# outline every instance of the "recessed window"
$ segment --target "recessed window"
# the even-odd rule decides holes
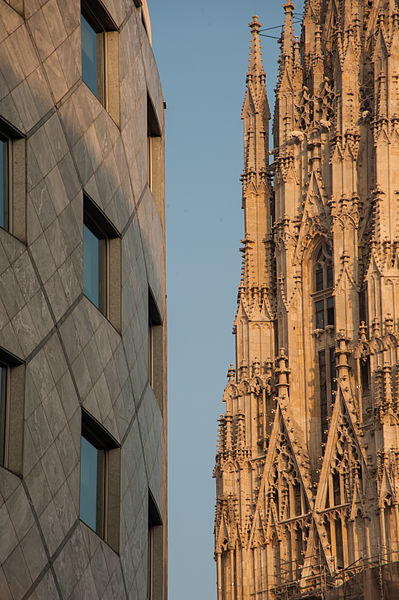
[[[160,139],[161,135],[161,128],[158,121],[155,110],[149,95],[147,95],[147,181],[150,189],[154,192],[159,184],[160,172],[159,174],[161,141]]]
[[[319,247],[314,264],[314,294],[315,320],[315,328],[320,330],[326,327],[335,325],[335,319],[334,298],[332,295],[333,279],[334,275],[333,273],[332,252],[330,247],[323,242]]]
[[[106,297],[105,293],[106,283],[106,239],[104,233],[99,233],[92,230],[89,225],[84,224],[83,231],[84,270],[84,285],[83,289],[84,293],[102,312],[106,312]]]
[[[84,82],[109,112],[115,121],[119,123],[119,40],[117,28],[109,13],[99,0],[81,0],[81,44],[82,78]]]
[[[96,96],[103,102],[104,96],[104,37],[102,32],[97,32],[82,14],[81,17],[82,56],[82,76],[83,80],[93,93]]]
[[[149,382],[158,401],[161,411],[163,407],[163,331],[162,320],[151,290],[149,290],[149,303],[148,310],[149,316],[148,339],[148,360]]]
[[[0,210],[0,226],[4,228],[8,229],[9,193],[9,143],[7,139],[0,135]]]
[[[7,391],[7,366],[0,364],[0,464],[4,466],[5,458],[5,450],[6,428],[6,413]]]
[[[85,194],[84,199],[83,234],[83,291],[87,298],[113,323],[116,328],[120,329],[121,275],[121,247],[119,233],[99,207]]]
[[[315,341],[316,360],[318,365],[318,389],[319,397],[321,442],[325,443],[327,439],[328,419],[332,414],[333,394],[336,388],[335,346],[331,345],[333,341],[331,335],[334,331],[335,323],[335,299],[333,295],[334,273],[331,247],[323,240],[317,247],[314,254],[313,271],[313,286],[314,324],[317,334]]]
[[[24,136],[6,120],[0,118],[0,227],[7,230],[22,241],[26,242],[26,196],[25,141]]]
[[[0,465],[18,474],[22,474],[24,401],[25,391],[25,367],[21,360],[0,347]]]
[[[81,443],[81,461],[80,506],[80,518],[101,536],[103,535],[104,507],[104,485],[105,451],[89,441],[82,432]]]
[[[148,600],[162,600],[163,596],[163,532],[162,521],[154,499],[149,491],[148,512],[148,558],[147,581],[147,596]]]
[[[107,541],[117,551],[119,544],[120,488],[120,449],[118,444],[110,434],[94,419],[83,410],[82,417],[80,490],[80,519],[101,537]]]

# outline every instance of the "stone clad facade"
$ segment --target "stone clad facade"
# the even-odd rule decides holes
[[[243,206],[245,218],[242,272],[235,323],[236,365],[230,367],[224,398],[226,409],[221,417],[215,471],[217,495],[215,530],[215,553],[218,581],[218,600],[313,598],[393,599],[399,597],[397,563],[399,559],[399,295],[399,198],[399,6],[397,0],[306,0],[300,41],[293,36],[293,2],[287,0],[283,6],[285,15],[273,126],[274,144],[270,152],[268,140],[269,112],[259,42],[260,25],[256,16],[250,25],[252,38],[245,99],[243,108],[244,136]]]
[[[29,0],[0,0],[0,142],[1,148],[0,311],[0,599],[166,599],[167,515],[166,454],[166,322],[164,175],[164,105],[160,81],[151,46],[150,16],[144,0]],[[85,59],[95,65],[93,92],[82,69],[82,44],[87,45]],[[83,40],[83,16],[87,21],[91,41]],[[97,467],[84,471],[94,455]]]

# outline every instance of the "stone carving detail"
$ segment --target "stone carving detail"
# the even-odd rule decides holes
[[[273,163],[269,166],[268,123],[270,116],[259,43],[260,23],[255,16],[251,24],[251,49],[243,112],[244,140],[243,206],[245,213],[242,271],[234,330],[236,338],[236,367],[230,367],[224,397],[226,409],[219,422],[219,441],[214,474],[217,484],[217,511],[215,525],[215,554],[218,572],[218,600],[328,598],[328,588],[353,585],[353,576],[365,569],[399,560],[399,285],[399,3],[395,0],[306,0],[300,42],[293,35],[294,2],[285,1],[274,127]],[[316,257],[322,246],[330,248],[327,266]]]

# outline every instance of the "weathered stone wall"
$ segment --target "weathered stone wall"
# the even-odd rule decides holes
[[[148,379],[148,286],[165,321],[165,266],[163,171],[157,203],[147,184],[147,92],[163,130],[163,102],[160,82],[150,43],[134,2],[126,0],[101,0],[119,30],[119,120],[118,124],[82,81],[81,64],[80,0],[27,0],[23,3],[0,0],[0,116],[20,132],[24,166],[22,173],[14,163],[27,224],[18,234],[19,219],[14,220],[15,236],[0,227],[0,347],[19,358],[25,366],[24,415],[22,433],[22,468],[19,474],[0,466],[0,599],[19,598],[121,598],[144,599],[147,593],[148,491],[152,493],[166,525],[165,388],[161,408]],[[82,407],[97,420],[121,446],[120,536],[118,553],[79,519],[80,454]],[[94,201],[121,235],[121,323],[120,332],[83,294],[83,190]]]

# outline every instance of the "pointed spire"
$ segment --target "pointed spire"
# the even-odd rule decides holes
[[[282,40],[282,53],[283,63],[293,58],[293,47],[294,42],[293,27],[293,18],[292,14],[295,9],[295,6],[291,0],[288,0],[283,6],[285,13],[285,23],[283,31]]]
[[[244,122],[244,162],[243,185],[244,189],[250,182],[264,183],[268,145],[268,134],[267,130],[270,113],[266,95],[265,83],[266,77],[262,62],[259,35],[259,31],[262,26],[255,14],[249,26],[251,30],[251,44],[249,56],[249,64],[246,81],[247,86],[242,115]]]
[[[252,22],[248,24],[251,29],[251,45],[249,57],[249,66],[247,74],[247,85],[251,82],[257,95],[264,87],[266,76],[263,68],[261,54],[259,38],[259,31],[263,24],[258,21],[258,15],[253,15]]]

